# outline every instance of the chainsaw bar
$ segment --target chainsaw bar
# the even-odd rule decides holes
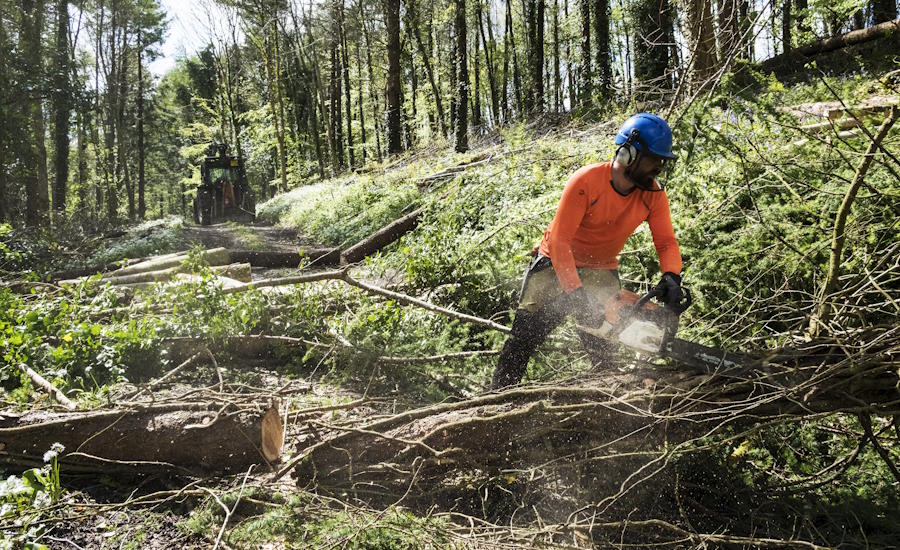
[[[670,342],[659,352],[659,356],[671,358],[676,361],[711,373],[745,367],[753,361],[750,357],[740,354],[731,352],[676,338]]]

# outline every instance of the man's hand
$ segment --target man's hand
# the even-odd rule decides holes
[[[658,284],[655,289],[659,301],[679,313],[683,312],[682,303],[685,297],[685,293],[681,286],[681,276],[671,272],[666,272]]]
[[[565,297],[568,311],[574,314],[579,324],[592,328],[598,328],[602,325],[603,317],[603,308],[601,304],[596,304],[594,299],[590,296],[583,286],[568,293]]]

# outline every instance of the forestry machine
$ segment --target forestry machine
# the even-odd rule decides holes
[[[201,183],[198,185],[193,203],[193,218],[196,224],[204,225],[224,221],[251,222],[255,220],[255,196],[249,186],[242,159],[228,155],[226,145],[213,142],[210,146],[205,157],[201,163]]]
[[[598,337],[619,343],[631,349],[648,355],[671,358],[680,363],[708,372],[735,368],[747,364],[752,358],[676,338],[680,314],[690,306],[692,299],[688,289],[684,288],[685,296],[681,303],[661,306],[649,301],[659,295],[659,291],[654,290],[642,296],[624,289],[618,291],[604,305],[601,327],[589,327],[578,325],[579,329]]]

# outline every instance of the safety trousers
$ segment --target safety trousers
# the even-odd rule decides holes
[[[491,384],[492,390],[518,384],[524,375],[531,356],[555,328],[559,326],[569,315],[574,315],[578,324],[585,326],[594,326],[602,315],[603,303],[620,289],[618,275],[615,270],[577,269],[590,303],[577,304],[562,290],[548,257],[539,256],[526,271],[521,292],[510,335],[502,348]],[[579,330],[578,333],[583,347],[596,369],[611,366],[615,356],[615,346],[607,341]]]

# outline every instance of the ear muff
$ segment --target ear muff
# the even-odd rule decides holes
[[[623,166],[629,166],[636,160],[638,152],[634,146],[627,142],[624,144],[620,145],[616,151],[616,161]]]

